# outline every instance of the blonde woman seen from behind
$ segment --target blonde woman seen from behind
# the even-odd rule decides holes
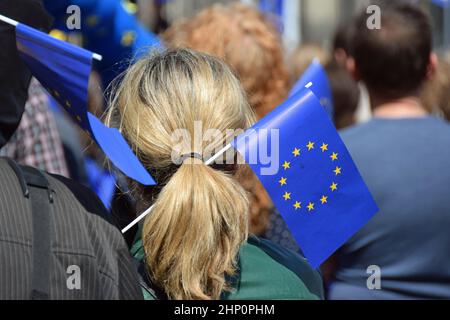
[[[224,146],[232,137],[226,135],[232,130],[249,128],[255,117],[238,80],[223,62],[208,55],[185,49],[178,49],[149,55],[136,62],[125,74],[112,99],[108,120],[122,131],[140,159],[158,182],[158,186],[151,188],[135,185],[134,189],[137,197],[143,207],[154,205],[153,210],[142,226],[141,240],[137,241],[133,249],[134,256],[142,261],[143,290],[147,299],[185,299],[189,300],[234,299],[317,299],[323,296],[321,277],[301,257],[271,243],[248,235],[248,200],[246,192],[235,179],[240,170],[239,165],[226,165],[216,164],[210,167],[203,163],[210,141],[203,141],[199,144],[188,140],[174,141],[173,134],[183,129],[187,136],[194,137],[196,124],[201,123],[204,132],[211,128],[222,134]]]

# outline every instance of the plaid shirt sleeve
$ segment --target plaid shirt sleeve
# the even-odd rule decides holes
[[[9,142],[0,151],[0,155],[12,158],[21,164],[31,166],[47,172],[68,177],[69,174],[64,154],[62,142],[58,132],[55,120],[49,109],[49,99],[47,94],[37,80],[33,79],[30,85],[29,92],[29,96],[21,122],[16,132]]]

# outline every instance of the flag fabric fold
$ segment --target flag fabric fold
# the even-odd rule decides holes
[[[99,119],[87,111],[88,87],[92,64],[93,53],[84,49],[52,37],[44,33],[20,23],[16,27],[17,46],[20,55],[32,73],[46,89],[62,108],[64,108],[75,122],[92,137],[115,166],[129,177],[145,185],[154,185],[155,181],[136,157],[123,137],[117,129],[105,127]]]
[[[314,268],[319,266],[368,222],[378,210],[372,197],[343,142],[320,102],[310,90],[304,89],[293,96],[232,143],[234,148],[242,155],[265,187],[306,257]],[[276,170],[270,169],[275,164]]]
[[[310,88],[319,100],[321,104],[325,109],[330,116],[334,115],[333,114],[333,101],[331,88],[326,71],[319,61],[316,58],[307,69],[296,83],[291,91],[289,96],[291,97],[298,93],[299,91],[303,90],[308,83],[312,83]]]

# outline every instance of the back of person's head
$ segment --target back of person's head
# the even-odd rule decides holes
[[[319,45],[314,43],[308,43],[300,46],[291,54],[289,58],[290,74],[292,83],[295,83],[299,78],[306,70],[310,65],[316,58],[322,65],[326,65],[328,63],[329,59],[328,53]]]
[[[350,74],[347,69],[335,63],[327,65],[326,69],[332,91],[334,112],[333,113],[333,119],[337,129],[343,129],[356,123],[356,112],[358,107],[361,94],[359,87]]]
[[[344,67],[346,66],[347,59],[352,55],[352,47],[353,29],[354,27],[352,23],[345,22],[347,23],[341,23],[338,27],[333,37],[332,50],[333,57],[335,62]]]
[[[204,133],[211,128],[222,135],[213,134],[213,141],[224,145],[235,136],[227,136],[230,129],[246,129],[253,123],[255,116],[246,99],[246,95],[239,82],[227,65],[214,57],[186,49],[178,49],[150,55],[138,61],[126,72],[111,102],[112,107],[109,113],[109,122],[117,124],[141,160],[157,181],[158,186],[154,188],[141,188],[142,202],[147,205],[154,204],[154,209],[146,220],[143,230],[143,240],[148,268],[153,281],[172,299],[218,299],[223,291],[229,289],[225,279],[235,273],[238,250],[248,235],[248,199],[244,190],[234,179],[238,166],[217,165],[208,168],[200,159],[183,156],[197,153],[203,157],[210,146],[208,139],[195,139],[195,122],[201,122]],[[180,129],[186,130],[184,136],[191,137],[193,141],[173,135]],[[175,164],[177,159],[181,159],[181,165]]]
[[[384,99],[396,99],[411,95],[417,95],[420,88],[426,79],[429,68],[432,49],[432,35],[430,19],[426,13],[418,6],[400,1],[393,1],[391,4],[381,4],[381,29],[369,29],[367,24],[369,16],[365,11],[356,18],[355,23],[352,49],[356,67],[356,72],[367,86],[370,93]]]
[[[440,57],[438,66],[435,73],[431,79],[425,84],[422,94],[422,100],[424,105],[428,111],[442,115],[446,119],[450,122],[450,58]]]
[[[211,54],[222,59],[235,69],[249,97],[250,104],[255,110],[259,117],[263,117],[281,103],[287,96],[289,88],[289,76],[284,61],[282,44],[280,35],[273,23],[257,10],[238,3],[226,6],[219,4],[214,5],[204,10],[193,18],[176,23],[165,32],[162,36],[169,47],[186,47]]]

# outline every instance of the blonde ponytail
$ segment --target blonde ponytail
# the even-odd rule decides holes
[[[113,98],[108,116],[109,122],[117,124],[141,160],[157,179],[160,186],[157,192],[142,192],[143,200],[154,204],[154,208],[144,223],[143,240],[148,270],[153,282],[165,291],[171,299],[219,299],[222,292],[232,290],[226,279],[236,273],[236,261],[239,249],[248,236],[248,201],[247,194],[236,180],[237,166],[213,168],[205,165],[202,160],[192,158],[184,159],[178,167],[172,161],[174,145],[171,135],[175,130],[184,129],[193,134],[194,122],[201,121],[205,129],[214,129],[223,133],[225,145],[225,132],[230,129],[247,129],[255,118],[238,80],[224,63],[210,56],[189,50],[179,49],[149,56],[135,63],[125,75]],[[202,150],[196,150],[192,143],[181,145],[180,156],[194,152],[201,154],[207,146],[202,144]]]
[[[238,183],[231,177],[204,165],[196,165],[184,163],[160,193],[151,216],[146,220],[144,228],[146,257],[152,273],[152,278],[160,284],[164,284],[164,288],[172,299],[218,299],[222,291],[227,288],[225,281],[225,275],[233,275],[236,267],[236,258],[240,245],[247,239],[247,215],[248,201],[245,193]]]

